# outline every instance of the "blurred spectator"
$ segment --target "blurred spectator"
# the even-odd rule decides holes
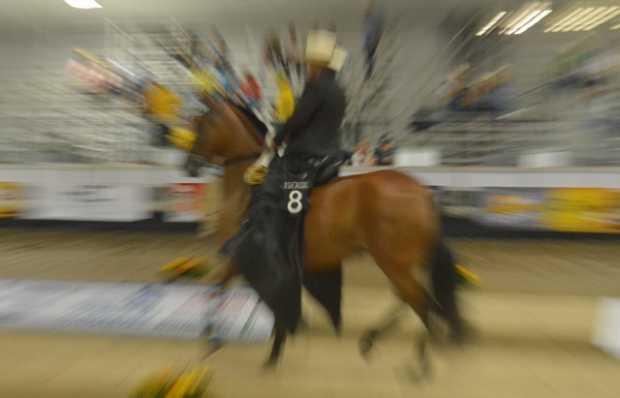
[[[181,101],[179,97],[167,88],[153,81],[146,85],[144,95],[144,110],[146,117],[154,124],[153,137],[153,144],[156,146],[168,146],[168,141],[167,137],[169,129],[168,126],[176,121],[181,105]]]
[[[462,103],[468,92],[466,82],[470,68],[469,64],[462,64],[457,67],[448,77],[446,81],[440,90],[439,95],[441,104],[445,104],[450,110],[457,111],[462,110],[463,103]]]
[[[508,110],[515,95],[512,85],[512,75],[508,66],[504,66],[494,72],[485,76],[475,85],[469,89],[463,103],[469,111],[483,112],[500,113]]]
[[[352,158],[352,162],[353,166],[361,166],[371,164],[372,160],[370,156],[370,143],[365,139],[360,142],[357,146]]]
[[[260,104],[261,98],[261,88],[253,74],[247,70],[244,73],[244,80],[241,86],[241,90],[248,105],[254,110],[258,109]]]
[[[215,50],[223,63],[228,63],[229,53],[229,49],[227,43],[217,29],[216,27],[211,30],[211,38],[215,46]]]
[[[365,26],[364,47],[366,54],[366,80],[370,79],[374,70],[376,51],[379,45],[383,33],[384,25],[384,17],[383,10],[377,5],[375,0],[371,0],[365,14]]]
[[[379,141],[376,147],[374,152],[374,156],[376,161],[376,165],[392,165],[395,148],[391,138],[387,135],[383,135]]]
[[[295,25],[291,22],[289,25],[289,45],[287,53],[288,62],[290,67],[294,67],[295,77],[291,76],[291,79],[296,81],[296,83],[301,83],[304,78],[304,74],[303,61],[302,50],[299,45]]]
[[[203,94],[210,95],[224,95],[224,89],[220,83],[221,79],[215,74],[217,73],[213,73],[207,68],[195,68],[195,67],[191,69],[194,90],[196,95],[199,99]]]
[[[293,113],[295,108],[295,99],[293,91],[289,81],[284,73],[285,72],[279,72],[276,77],[277,81],[278,92],[275,105],[275,124],[280,125],[284,124],[290,117]]]
[[[98,95],[110,93],[113,87],[120,84],[118,78],[113,71],[110,70],[106,62],[91,54],[84,50],[74,48],[71,60],[66,64],[66,71],[80,80],[85,86],[87,93]]]
[[[201,60],[205,58],[207,54],[202,42],[196,33],[189,31],[190,41],[190,45],[189,54],[192,58]]]
[[[230,61],[228,45],[217,29],[213,28],[211,32],[211,39],[214,45],[213,47],[215,59],[213,61],[213,65],[218,79],[228,97],[235,100],[239,101],[240,87],[241,84]]]
[[[272,68],[277,72],[283,71],[286,75],[288,79],[289,74],[288,64],[283,51],[279,38],[275,32],[270,32],[267,36],[265,41],[265,45],[264,54],[266,64]]]

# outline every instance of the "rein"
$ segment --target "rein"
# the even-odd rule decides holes
[[[223,162],[223,167],[237,165],[245,162],[254,161],[260,157],[260,154],[256,153],[246,155],[234,158],[228,159]]]

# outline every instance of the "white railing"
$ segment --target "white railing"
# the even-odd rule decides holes
[[[620,165],[620,130],[617,134],[612,126],[620,125],[620,120],[607,119],[596,121],[480,121],[458,122],[453,121],[442,123],[423,131],[415,131],[403,139],[402,145],[413,148],[433,148],[440,151],[442,164],[454,166],[488,165],[497,166],[515,166],[519,164],[519,159],[526,154],[545,152],[566,152],[571,154],[571,164],[583,166],[599,166]]]

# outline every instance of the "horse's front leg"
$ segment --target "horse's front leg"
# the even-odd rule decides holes
[[[274,339],[269,357],[268,358],[264,365],[264,368],[269,369],[274,368],[277,364],[281,356],[282,350],[287,338],[287,332],[285,326],[280,322],[276,321],[274,328]]]

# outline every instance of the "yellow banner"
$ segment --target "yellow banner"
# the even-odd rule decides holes
[[[20,184],[11,182],[0,182],[0,219],[5,218],[14,218],[22,211],[23,203],[23,191]]]
[[[541,203],[526,197],[522,196],[507,194],[497,194],[490,196],[487,200],[486,209],[487,213],[508,215],[517,214],[521,214],[537,212],[541,210]]]
[[[612,233],[620,233],[620,190],[581,188],[571,189],[551,189],[546,192],[545,205],[541,217],[541,224],[545,227],[553,230],[565,232]]]

